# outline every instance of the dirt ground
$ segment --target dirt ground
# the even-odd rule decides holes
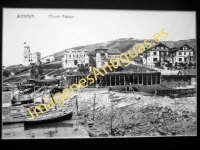
[[[23,139],[46,138],[44,139],[49,138],[89,138],[89,136],[86,130],[85,130],[80,127],[72,125],[75,124],[71,121],[66,121],[63,123],[57,123],[57,125],[54,124],[41,126],[39,127],[27,130],[24,130],[24,128],[23,124],[18,124],[18,127],[8,126],[3,126],[3,139]]]
[[[67,99],[63,109],[72,110],[75,117],[78,113],[83,115],[85,114],[89,114],[89,119],[93,119],[93,114],[94,102],[95,100],[95,105],[94,120],[101,125],[103,130],[107,130],[110,134],[111,132],[110,126],[111,122],[111,99],[114,99],[113,106],[113,111],[112,128],[113,136],[134,136],[132,137],[141,136],[170,136],[189,135],[196,136],[196,96],[191,97],[173,98],[157,96],[146,96],[142,93],[131,93],[109,92],[107,88],[88,88],[78,92],[69,99]],[[80,126],[78,129],[76,125],[69,126],[65,125],[60,125],[58,124],[50,126],[42,126],[44,127],[24,131],[24,127],[11,128],[7,129],[3,128],[3,139],[16,138],[89,138],[88,134],[86,130]],[[78,110],[77,112],[76,105],[76,99],[78,104]],[[108,96],[113,94],[113,96]]]

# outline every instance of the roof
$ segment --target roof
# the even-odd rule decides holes
[[[185,75],[196,75],[196,69],[186,69],[188,70],[183,69],[179,71],[181,72],[178,74]]]
[[[149,50],[151,50],[155,47],[161,45],[165,46],[166,47],[170,50],[170,49],[171,48],[166,45],[160,42],[160,43],[157,44],[150,48]],[[166,49],[154,49],[157,51],[166,51]]]
[[[176,48],[179,49],[184,46],[188,46],[192,48],[194,51],[195,49],[195,48],[188,44],[184,44]]]
[[[121,54],[121,52],[117,49],[109,49],[108,52],[108,54]]]
[[[162,70],[161,73],[161,75],[177,75],[179,72],[179,70],[171,71],[173,70]]]

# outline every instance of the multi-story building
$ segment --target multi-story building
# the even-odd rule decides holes
[[[97,68],[101,68],[106,62],[107,64],[109,60],[113,58],[114,58],[114,56],[117,58],[119,58],[121,53],[120,52],[118,49],[108,49],[101,45],[100,47],[95,50],[96,54],[96,66]]]
[[[32,64],[36,64],[40,62],[41,57],[41,53],[39,52],[37,52],[31,53],[30,48],[30,46],[24,46],[24,65],[26,66],[30,66]]]
[[[146,64],[154,66],[156,62],[160,62],[162,63],[167,60],[171,63],[187,63],[192,62],[194,63],[196,61],[195,56],[195,52],[194,48],[190,46],[187,44],[185,44],[177,48],[176,47],[170,48],[167,46],[161,43],[160,43],[155,46],[147,50],[143,53],[143,64]]]
[[[143,53],[143,64],[146,64],[154,66],[156,64],[154,63],[160,62],[162,63],[167,60],[171,62],[172,62],[172,60],[170,56],[169,58],[169,54],[171,50],[169,47],[161,43],[158,44],[147,50]]]
[[[80,64],[81,65],[84,65],[86,68],[89,64],[89,60],[88,51],[85,49],[78,50],[70,49],[65,52],[67,53],[64,53],[64,57],[62,59],[62,63],[63,69],[70,68],[78,68]]]
[[[174,53],[175,53],[174,62],[180,63],[181,62],[187,62],[187,63],[191,62],[195,62],[195,57],[194,52],[195,52],[194,48],[188,45],[189,44],[185,44],[176,49]]]

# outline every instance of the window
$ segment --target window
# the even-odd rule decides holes
[[[153,58],[153,61],[157,61],[157,58]]]
[[[179,55],[182,55],[181,51],[180,53],[179,51]]]
[[[153,52],[154,55],[156,55],[156,52]]]
[[[189,55],[191,55],[191,53],[189,51]]]
[[[184,55],[186,55],[186,52],[184,52]]]
[[[179,58],[179,61],[182,61],[182,58]]]

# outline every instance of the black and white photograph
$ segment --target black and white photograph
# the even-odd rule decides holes
[[[3,8],[2,23],[2,133],[2,139],[68,139],[93,138],[160,137],[197,136],[197,96],[196,92],[197,80],[197,72],[196,11],[150,10],[91,9],[53,8]]]

